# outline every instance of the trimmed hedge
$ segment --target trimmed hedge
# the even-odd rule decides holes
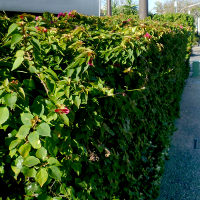
[[[135,199],[140,200],[153,199],[157,197],[164,163],[171,135],[174,130],[173,120],[178,116],[180,96],[189,70],[188,61],[191,50],[192,38],[192,29],[181,24],[161,22],[151,20],[139,21],[134,18],[125,16],[100,18],[83,16],[74,11],[67,14],[61,12],[58,17],[48,13],[38,17],[26,14],[10,19],[2,17],[4,26],[7,30],[1,29],[2,40],[0,50],[0,104],[0,126],[1,130],[0,161],[1,190],[0,196],[15,199],[73,199],[90,200],[95,199]]]

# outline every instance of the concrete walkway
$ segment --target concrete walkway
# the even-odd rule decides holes
[[[165,166],[165,172],[162,181],[160,192],[160,197],[156,200],[200,200],[200,73],[198,63],[194,61],[200,61],[200,47],[196,46],[197,47],[193,47],[193,52],[190,60],[191,66],[191,72],[189,77],[187,80],[182,97],[181,104],[181,109],[180,118],[176,120],[176,124],[177,130],[174,134],[172,138],[172,142],[169,153],[170,160],[166,161]]]

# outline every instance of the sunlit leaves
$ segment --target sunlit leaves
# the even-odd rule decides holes
[[[51,131],[49,125],[46,123],[41,123],[37,128],[37,133],[38,131],[39,135],[44,136],[49,136],[50,138],[51,134],[50,135]]]
[[[47,150],[43,147],[42,147],[36,151],[36,157],[44,161],[45,159],[46,161],[47,155]]]
[[[33,115],[29,113],[22,113],[21,116],[21,120],[24,125],[27,125],[31,126],[32,124],[31,120],[33,119]]]
[[[19,130],[17,134],[16,133],[16,137],[18,137],[20,139],[25,139],[25,138],[29,133],[31,127],[28,125],[22,125]]]
[[[36,175],[36,180],[40,185],[42,187],[44,185],[48,178],[48,173],[46,169],[45,168],[41,168]]]
[[[48,171],[50,176],[55,179],[57,180],[61,180],[61,173],[58,167],[54,166],[50,166]]]
[[[36,131],[32,132],[31,132],[28,137],[28,140],[34,149],[39,149],[41,147],[41,143],[39,137],[39,133]]]
[[[8,120],[9,116],[9,111],[7,107],[0,107],[0,125],[4,123]]]
[[[41,161],[37,158],[33,156],[30,156],[28,157],[24,160],[23,165],[27,166],[28,167],[32,167],[39,164],[40,162]]]
[[[31,145],[28,143],[23,144],[25,145],[20,146],[19,150],[18,150],[21,156],[23,157],[27,157],[28,156],[31,149]]]

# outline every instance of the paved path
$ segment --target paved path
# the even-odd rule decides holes
[[[174,134],[172,138],[172,142],[169,153],[170,160],[166,161],[165,166],[165,172],[162,181],[160,192],[160,197],[156,200],[200,200],[200,74],[198,64],[194,61],[200,61],[200,47],[195,46],[197,47],[193,47],[193,53],[190,60],[191,66],[191,72],[189,77],[187,80],[185,88],[182,96],[180,118],[176,120],[176,124],[177,130]]]

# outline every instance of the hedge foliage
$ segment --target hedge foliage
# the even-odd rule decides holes
[[[1,186],[0,197],[14,199],[49,199],[58,200],[63,199],[80,200],[127,199],[142,200],[153,199],[157,197],[164,162],[169,144],[169,137],[174,131],[173,121],[178,116],[179,102],[185,79],[188,74],[188,60],[191,52],[192,36],[192,29],[179,23],[169,23],[150,20],[140,21],[131,16],[107,17],[103,18],[83,16],[74,11],[69,13],[61,13],[57,16],[47,13],[36,17],[29,14],[22,14],[15,18],[0,17],[1,24],[0,69],[0,168]]]
[[[178,13],[177,14],[167,13],[168,14],[160,15],[157,14],[152,17],[154,21],[155,20],[162,21],[174,22],[179,23],[185,26],[190,26],[191,28],[195,28],[194,23],[195,25],[195,22],[194,17],[188,14],[184,14]]]

